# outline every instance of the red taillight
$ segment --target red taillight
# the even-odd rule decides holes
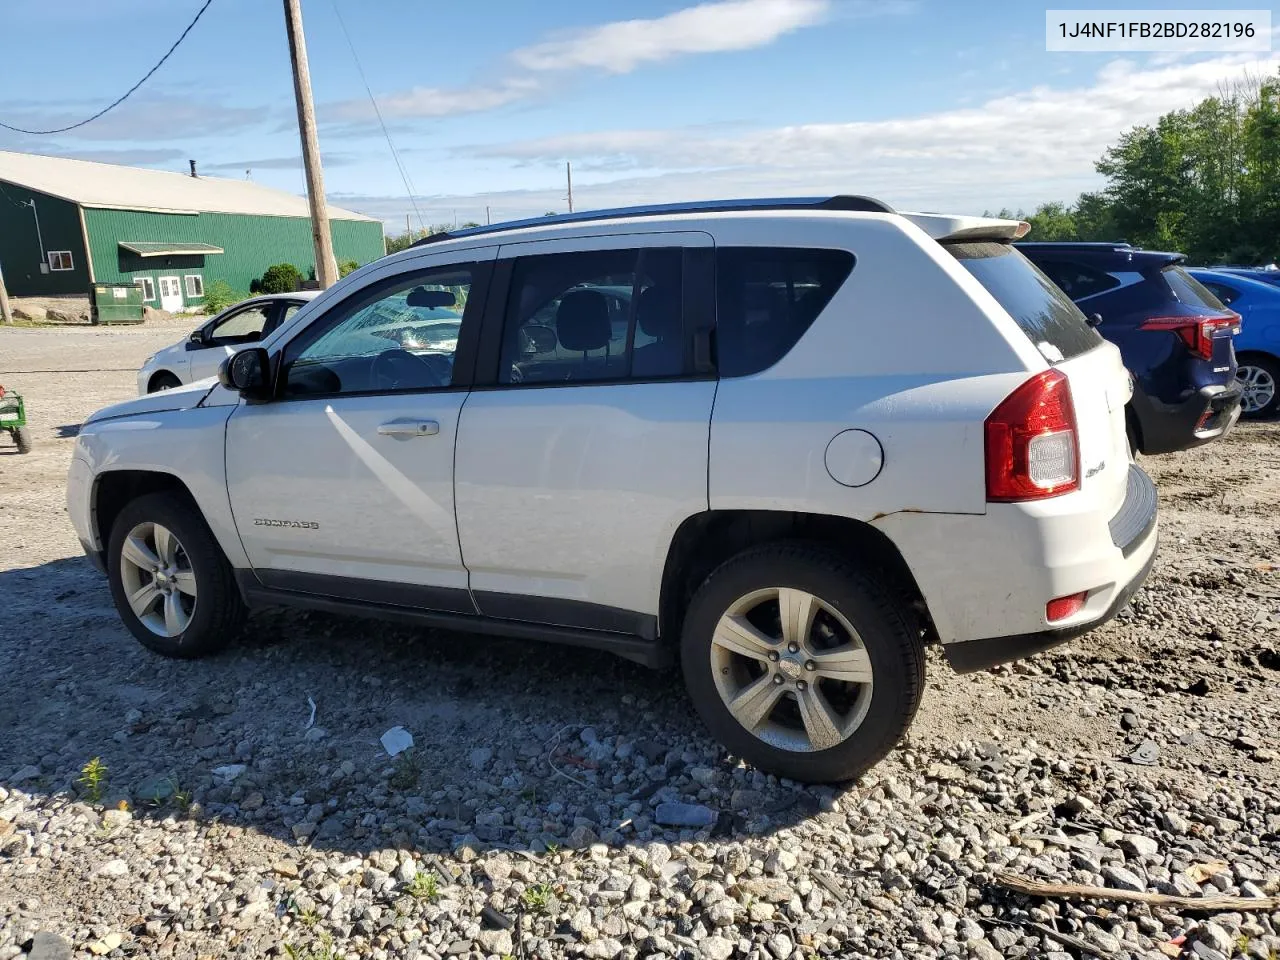
[[[1076,594],[1060,597],[1049,601],[1046,605],[1046,621],[1051,622],[1063,620],[1077,613],[1083,608],[1088,595],[1086,591]]]
[[[1229,316],[1214,316],[1160,317],[1150,318],[1142,323],[1140,328],[1146,330],[1163,330],[1173,332],[1182,340],[1193,355],[1205,360],[1211,359],[1213,352],[1213,340],[1218,331],[1227,330],[1233,334],[1240,332],[1240,315],[1233,313]]]
[[[1077,429],[1069,384],[1065,375],[1058,370],[1048,370],[1036,375],[1016,389],[985,420],[986,489],[988,501],[1003,502],[1037,500],[1066,493],[1079,488],[1079,463]]]

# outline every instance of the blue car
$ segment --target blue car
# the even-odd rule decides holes
[[[1189,273],[1226,305],[1241,315],[1241,333],[1235,337],[1235,348],[1238,362],[1237,377],[1242,385],[1242,416],[1254,419],[1273,417],[1280,408],[1280,315],[1280,287],[1235,273],[1217,270],[1191,269]],[[1280,275],[1280,271],[1256,271],[1263,273]]]
[[[1241,386],[1236,379],[1236,360],[1231,341],[1240,319],[1186,271],[1182,254],[1141,250],[1124,243],[1026,242],[1015,245],[1073,300],[1103,337],[1115,343],[1134,378],[1134,393],[1126,411],[1132,449],[1148,454],[1169,453],[1206,443],[1225,434],[1240,415]]]
[[[1261,282],[1273,286],[1280,287],[1280,270],[1273,265],[1266,267],[1247,267],[1228,265],[1219,265],[1207,268],[1208,269],[1217,272],[1230,274]]]

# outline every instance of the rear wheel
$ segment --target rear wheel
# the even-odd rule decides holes
[[[23,426],[15,429],[13,435],[17,449],[20,454],[28,453],[32,449],[33,441],[32,435],[29,427]]]
[[[175,388],[181,386],[181,382],[178,377],[171,373],[166,371],[161,371],[152,377],[148,385],[148,392],[152,393]]]
[[[1257,354],[1247,356],[1239,361],[1236,378],[1242,386],[1241,413],[1244,418],[1261,419],[1274,416],[1280,406],[1280,362],[1272,357]]]
[[[114,522],[108,550],[108,573],[113,600],[126,626],[143,645],[158,653],[178,658],[193,658],[220,650],[238,631],[246,612],[230,567],[203,519],[191,505],[171,493],[146,494],[126,505]]]
[[[904,735],[918,707],[923,692],[924,660],[920,632],[910,606],[895,592],[835,552],[814,544],[772,544],[742,552],[712,573],[695,595],[686,617],[682,640],[682,659],[685,681],[695,706],[713,734],[733,752],[762,770],[803,781],[828,782],[854,778],[882,759]]]

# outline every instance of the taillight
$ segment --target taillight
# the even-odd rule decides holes
[[[1066,376],[1058,370],[1047,370],[1032,377],[1001,402],[985,421],[986,488],[988,501],[1005,502],[1036,500],[1059,495],[1078,489],[1080,481],[1077,428],[1069,384]]]
[[[1211,359],[1213,352],[1213,339],[1218,332],[1225,330],[1232,334],[1240,333],[1240,314],[1233,313],[1226,317],[1220,316],[1155,317],[1144,321],[1140,328],[1146,330],[1163,330],[1173,332],[1182,340],[1193,355],[1205,360]]]

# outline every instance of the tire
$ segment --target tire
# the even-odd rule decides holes
[[[190,502],[167,491],[141,496],[127,504],[117,516],[110,534],[107,559],[110,589],[118,612],[131,633],[147,648],[164,656],[191,659],[219,651],[237,634],[247,613],[230,567],[203,518]],[[125,556],[126,539],[140,530],[152,532],[150,541],[145,532],[137,538],[153,556],[162,556],[155,533],[156,526],[168,531],[176,542],[175,559],[169,568],[179,571],[157,588],[160,579],[150,574],[153,588],[159,595],[154,608],[143,613],[154,626],[149,626],[131,606],[126,580],[137,590],[139,567]],[[164,632],[155,628],[156,621],[162,619],[169,628],[169,595],[177,593],[178,611],[173,622],[175,628]]]
[[[167,371],[161,371],[154,375],[149,382],[148,387],[148,393],[153,393],[178,387],[182,385],[181,380],[175,375]]]
[[[694,705],[713,735],[733,753],[763,771],[805,782],[837,782],[855,778],[881,760],[904,736],[920,704],[924,687],[924,650],[917,618],[905,596],[836,552],[816,544],[796,542],[758,546],[729,559],[711,574],[697,591],[686,614],[681,641],[681,656],[685,683]],[[815,661],[785,652],[782,640],[768,655],[773,664],[743,656],[712,639],[722,618],[745,603],[755,624],[780,621],[783,590],[791,597],[808,594],[822,606],[803,636],[821,658],[824,632],[834,645],[851,626],[857,639],[830,648],[832,655],[861,646],[862,670],[869,663],[870,685],[840,684],[813,672]],[[851,726],[832,747],[810,736],[800,706],[803,689],[834,707],[833,699],[851,698],[840,721]],[[766,680],[784,689],[755,733],[736,718],[727,705],[738,683],[767,695]],[[771,638],[785,631],[756,628]],[[759,603],[751,598],[778,594]]]
[[[18,452],[21,454],[29,453],[33,445],[33,438],[29,427],[23,426],[15,429],[13,435]]]
[[[1280,362],[1274,357],[1261,354],[1246,354],[1238,363],[1237,378],[1245,389],[1242,399],[1241,416],[1246,419],[1268,419],[1274,417],[1280,409]]]

